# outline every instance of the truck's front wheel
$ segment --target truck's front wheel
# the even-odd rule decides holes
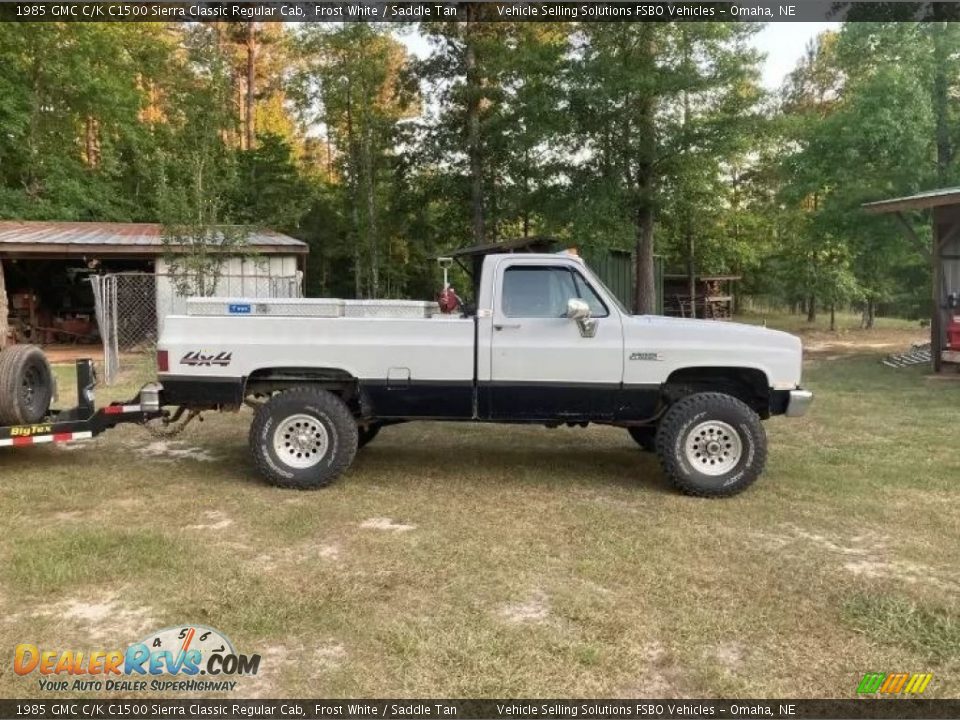
[[[759,417],[752,409],[738,399],[726,394],[707,392],[690,395],[679,400],[670,407],[661,421],[657,435],[657,450],[664,472],[679,489],[689,494],[704,496],[729,496],[742,491],[757,479],[764,467],[766,459],[766,436]]]
[[[312,387],[298,387],[277,394],[257,409],[251,428],[249,443],[254,462],[261,475],[274,485],[303,489],[311,489],[328,485],[351,465],[357,450],[357,425],[349,409],[341,399],[329,391]]]

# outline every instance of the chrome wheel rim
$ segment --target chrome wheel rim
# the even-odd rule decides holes
[[[287,466],[298,469],[310,468],[320,463],[327,453],[329,446],[329,435],[324,425],[315,417],[304,414],[296,414],[285,419],[278,424],[273,436],[273,445],[276,456]]]
[[[685,444],[685,451],[687,462],[700,473],[711,476],[724,475],[736,467],[742,456],[743,444],[739,433],[730,425],[722,421],[710,420],[698,424],[688,433]]]

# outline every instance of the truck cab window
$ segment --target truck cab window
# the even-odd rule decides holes
[[[559,318],[565,315],[567,298],[576,296],[572,280],[567,270],[557,268],[529,266],[512,266],[505,271],[502,294],[504,314],[509,317],[526,318]]]
[[[502,293],[503,311],[507,317],[524,318],[560,318],[565,317],[569,298],[579,298],[587,302],[594,317],[604,317],[608,315],[606,307],[580,274],[563,267],[513,266],[505,270]]]

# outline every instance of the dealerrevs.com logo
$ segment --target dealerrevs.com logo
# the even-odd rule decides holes
[[[248,655],[237,653],[230,639],[215,629],[198,625],[182,625],[164,628],[123,649],[73,650],[48,649],[27,643],[17,644],[14,653],[14,672],[20,676],[36,676],[40,690],[53,692],[72,691],[97,692],[108,691],[131,692],[148,691],[233,691],[238,683],[233,677],[257,675],[262,657],[258,654]]]

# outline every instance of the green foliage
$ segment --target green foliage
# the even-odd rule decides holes
[[[370,297],[432,294],[439,280],[430,258],[476,241],[546,234],[581,247],[634,249],[647,267],[654,252],[665,257],[669,270],[743,273],[745,291],[772,296],[787,304],[854,305],[914,316],[929,311],[928,224],[923,216],[907,216],[921,242],[913,243],[889,217],[866,216],[861,203],[960,181],[955,149],[960,139],[960,28],[937,15],[931,22],[851,22],[813,43],[772,103],[758,87],[759,58],[749,42],[758,25],[746,23],[491,23],[477,4],[471,24],[427,23],[418,28],[432,49],[422,61],[409,57],[394,27],[359,22],[341,25],[90,23],[0,24],[0,218],[148,221],[166,224],[171,244],[235,244],[221,228],[269,227],[299,236],[311,246],[307,288],[310,293]]]
[[[312,192],[311,183],[296,164],[291,147],[280,135],[268,134],[259,136],[257,148],[241,151],[237,156],[236,180],[232,185],[230,202],[235,220],[240,223],[285,231],[295,232],[301,220],[310,207]]]
[[[918,315],[930,294],[927,264],[922,248],[914,247],[890,217],[867,216],[859,207],[865,201],[912,193],[938,184],[936,96],[933,30],[913,24],[850,23],[838,34],[824,34],[790,78],[784,93],[784,138],[791,149],[783,158],[779,198],[796,220],[783,236],[784,263],[778,268],[789,295],[819,297],[825,304],[862,301],[870,307],[891,305],[904,315]],[[945,167],[949,174],[957,172],[950,159]],[[957,67],[946,68],[950,77],[957,77]]]
[[[395,152],[402,121],[415,111],[417,99],[415,90],[406,83],[406,55],[400,43],[385,32],[363,23],[349,23],[332,28],[312,23],[303,27],[299,39],[305,70],[297,77],[306,121],[322,123],[336,151],[330,161],[342,186],[341,201],[348,216],[349,235],[345,240],[353,260],[354,294],[358,297],[377,297],[395,284],[389,272],[394,265],[384,259],[397,259],[394,246],[405,239],[396,237],[395,219],[388,210],[396,165]],[[323,262],[335,262],[345,254],[332,249]]]

